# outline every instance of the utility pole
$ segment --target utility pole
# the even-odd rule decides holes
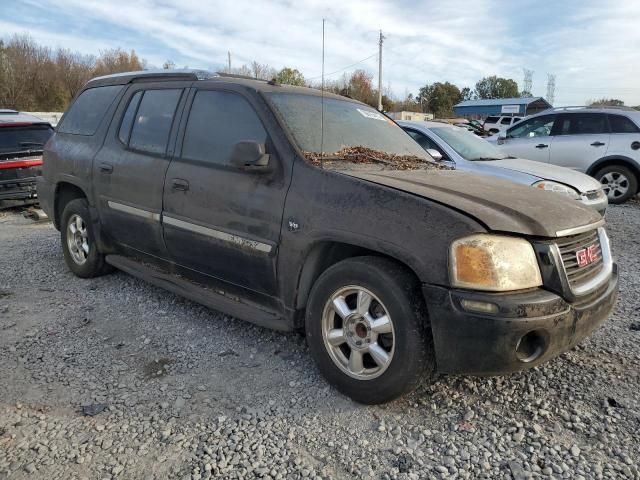
[[[228,53],[228,73],[231,73],[231,54],[229,50]]]
[[[382,99],[382,49],[384,37],[380,29],[379,40],[379,70],[378,93],[378,110],[381,111],[383,110]]]

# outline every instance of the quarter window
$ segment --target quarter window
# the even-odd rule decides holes
[[[228,166],[235,144],[242,141],[254,141],[260,143],[267,143],[267,134],[261,121],[247,100],[237,94],[228,92],[203,90],[196,93],[191,109],[185,132],[182,151],[183,158],[208,162]]]
[[[536,117],[523,121],[512,127],[508,131],[508,137],[513,138],[531,138],[536,137],[549,136],[551,132],[555,119],[555,115],[543,115],[545,116]]]
[[[609,115],[609,120],[611,131],[611,133],[636,133],[640,132],[640,128],[629,118],[621,115]]]
[[[560,135],[601,134],[604,133],[609,133],[605,114],[589,113],[576,113],[563,116],[560,123],[559,132]]]
[[[113,86],[95,87],[83,91],[70,107],[57,129],[58,132],[77,135],[91,136],[95,134],[106,112],[116,97],[123,87],[119,85]]]
[[[145,91],[140,102],[133,124],[129,144],[131,148],[157,154],[164,154],[166,149],[175,111],[182,92],[182,89],[167,89],[165,90],[149,90]]]

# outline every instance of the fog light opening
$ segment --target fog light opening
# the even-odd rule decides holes
[[[539,358],[543,354],[547,347],[546,336],[543,331],[535,330],[530,332],[529,332],[520,338],[516,347],[516,355],[519,360],[524,363],[529,363]]]

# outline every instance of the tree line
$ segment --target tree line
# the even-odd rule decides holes
[[[66,49],[53,49],[40,45],[27,35],[15,35],[6,41],[0,40],[0,108],[11,108],[24,111],[64,111],[73,97],[89,79],[97,76],[145,69],[148,63],[138,56],[134,50],[128,52],[119,48],[101,51],[96,55],[85,55]],[[449,82],[437,82],[424,85],[415,94],[409,93],[402,99],[395,99],[390,91],[383,90],[382,102],[384,111],[408,111],[432,113],[437,117],[453,116],[453,106],[464,100],[503,98],[530,96],[530,92],[520,92],[516,80],[494,76],[484,77],[473,86],[461,88]],[[324,87],[327,91],[355,99],[374,107],[378,107],[378,90],[374,85],[372,73],[362,69],[357,69],[336,79],[325,79]],[[259,79],[274,80],[280,83],[321,89],[321,80],[317,78],[306,79],[298,69],[287,66],[277,69],[269,65],[254,61],[226,72]],[[587,103],[622,105],[622,101],[614,99],[599,99]],[[175,68],[175,62],[168,60],[161,66],[166,69]]]
[[[26,111],[63,111],[74,96],[89,79],[97,76],[120,72],[145,69],[147,63],[138,57],[134,50],[127,52],[121,49],[103,50],[97,56],[85,55],[66,49],[53,49],[38,44],[26,35],[17,35],[5,42],[0,39],[0,108],[9,108]]]

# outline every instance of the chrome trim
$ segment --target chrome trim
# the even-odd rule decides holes
[[[613,261],[611,253],[609,238],[604,228],[601,226],[598,230],[598,235],[603,262],[601,271],[594,277],[583,284],[573,287],[568,280],[567,272],[560,254],[559,257],[562,263],[564,272],[570,289],[573,294],[577,296],[581,296],[589,293],[595,290],[607,281],[611,276],[613,269]]]
[[[561,237],[573,235],[581,233],[601,227],[605,225],[605,221],[606,220],[602,219],[597,222],[590,224],[568,229],[562,230],[556,232],[556,237]]]
[[[153,221],[160,222],[160,214],[151,212],[150,211],[134,207],[109,200],[107,203],[110,208],[114,210],[126,213]]]
[[[240,247],[248,248],[265,253],[270,253],[273,247],[271,245],[242,237],[206,227],[181,220],[164,214],[162,218],[163,223],[185,230],[211,237],[216,239],[235,244]]]

